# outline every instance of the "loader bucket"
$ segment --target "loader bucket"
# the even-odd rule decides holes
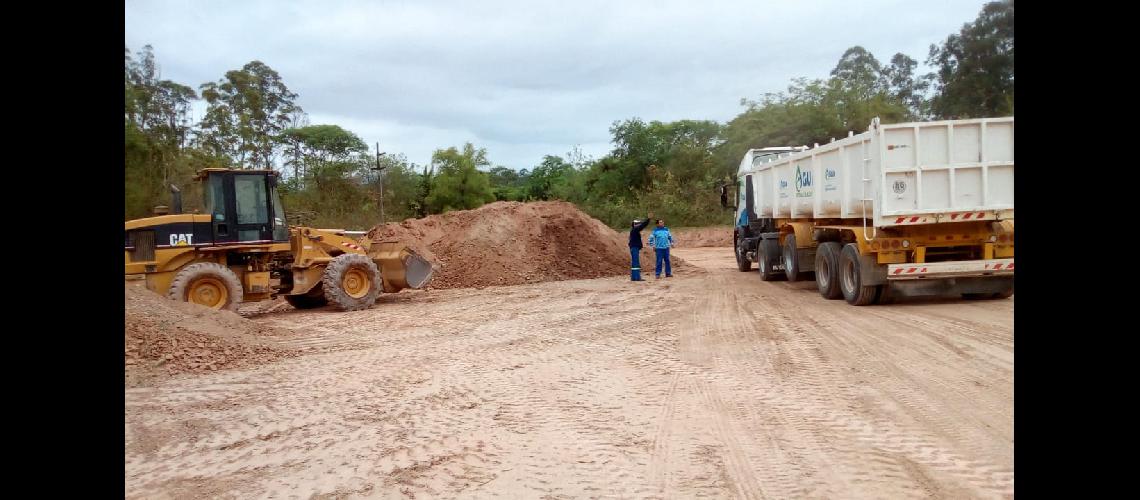
[[[431,278],[433,271],[431,264],[425,259],[406,246],[397,241],[378,241],[371,244],[368,251],[368,255],[380,268],[383,281],[383,291],[390,293],[406,288],[418,289],[424,286]]]

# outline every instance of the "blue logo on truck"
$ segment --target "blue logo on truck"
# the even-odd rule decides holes
[[[796,172],[796,189],[798,193],[802,188],[812,187],[812,174],[810,171],[802,170],[797,165]]]

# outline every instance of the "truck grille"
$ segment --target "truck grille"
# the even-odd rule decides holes
[[[143,231],[135,231],[128,233],[128,244],[131,248],[129,254],[131,262],[152,261],[155,259],[155,239],[153,230],[145,230]]]

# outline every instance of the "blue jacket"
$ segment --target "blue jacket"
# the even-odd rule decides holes
[[[666,249],[672,247],[674,242],[673,238],[667,227],[658,227],[660,228],[655,228],[648,238],[648,244],[657,249]]]

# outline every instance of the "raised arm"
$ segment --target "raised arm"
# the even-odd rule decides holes
[[[650,214],[642,223],[634,227],[638,231],[639,231],[643,230],[651,221],[652,215]]]

